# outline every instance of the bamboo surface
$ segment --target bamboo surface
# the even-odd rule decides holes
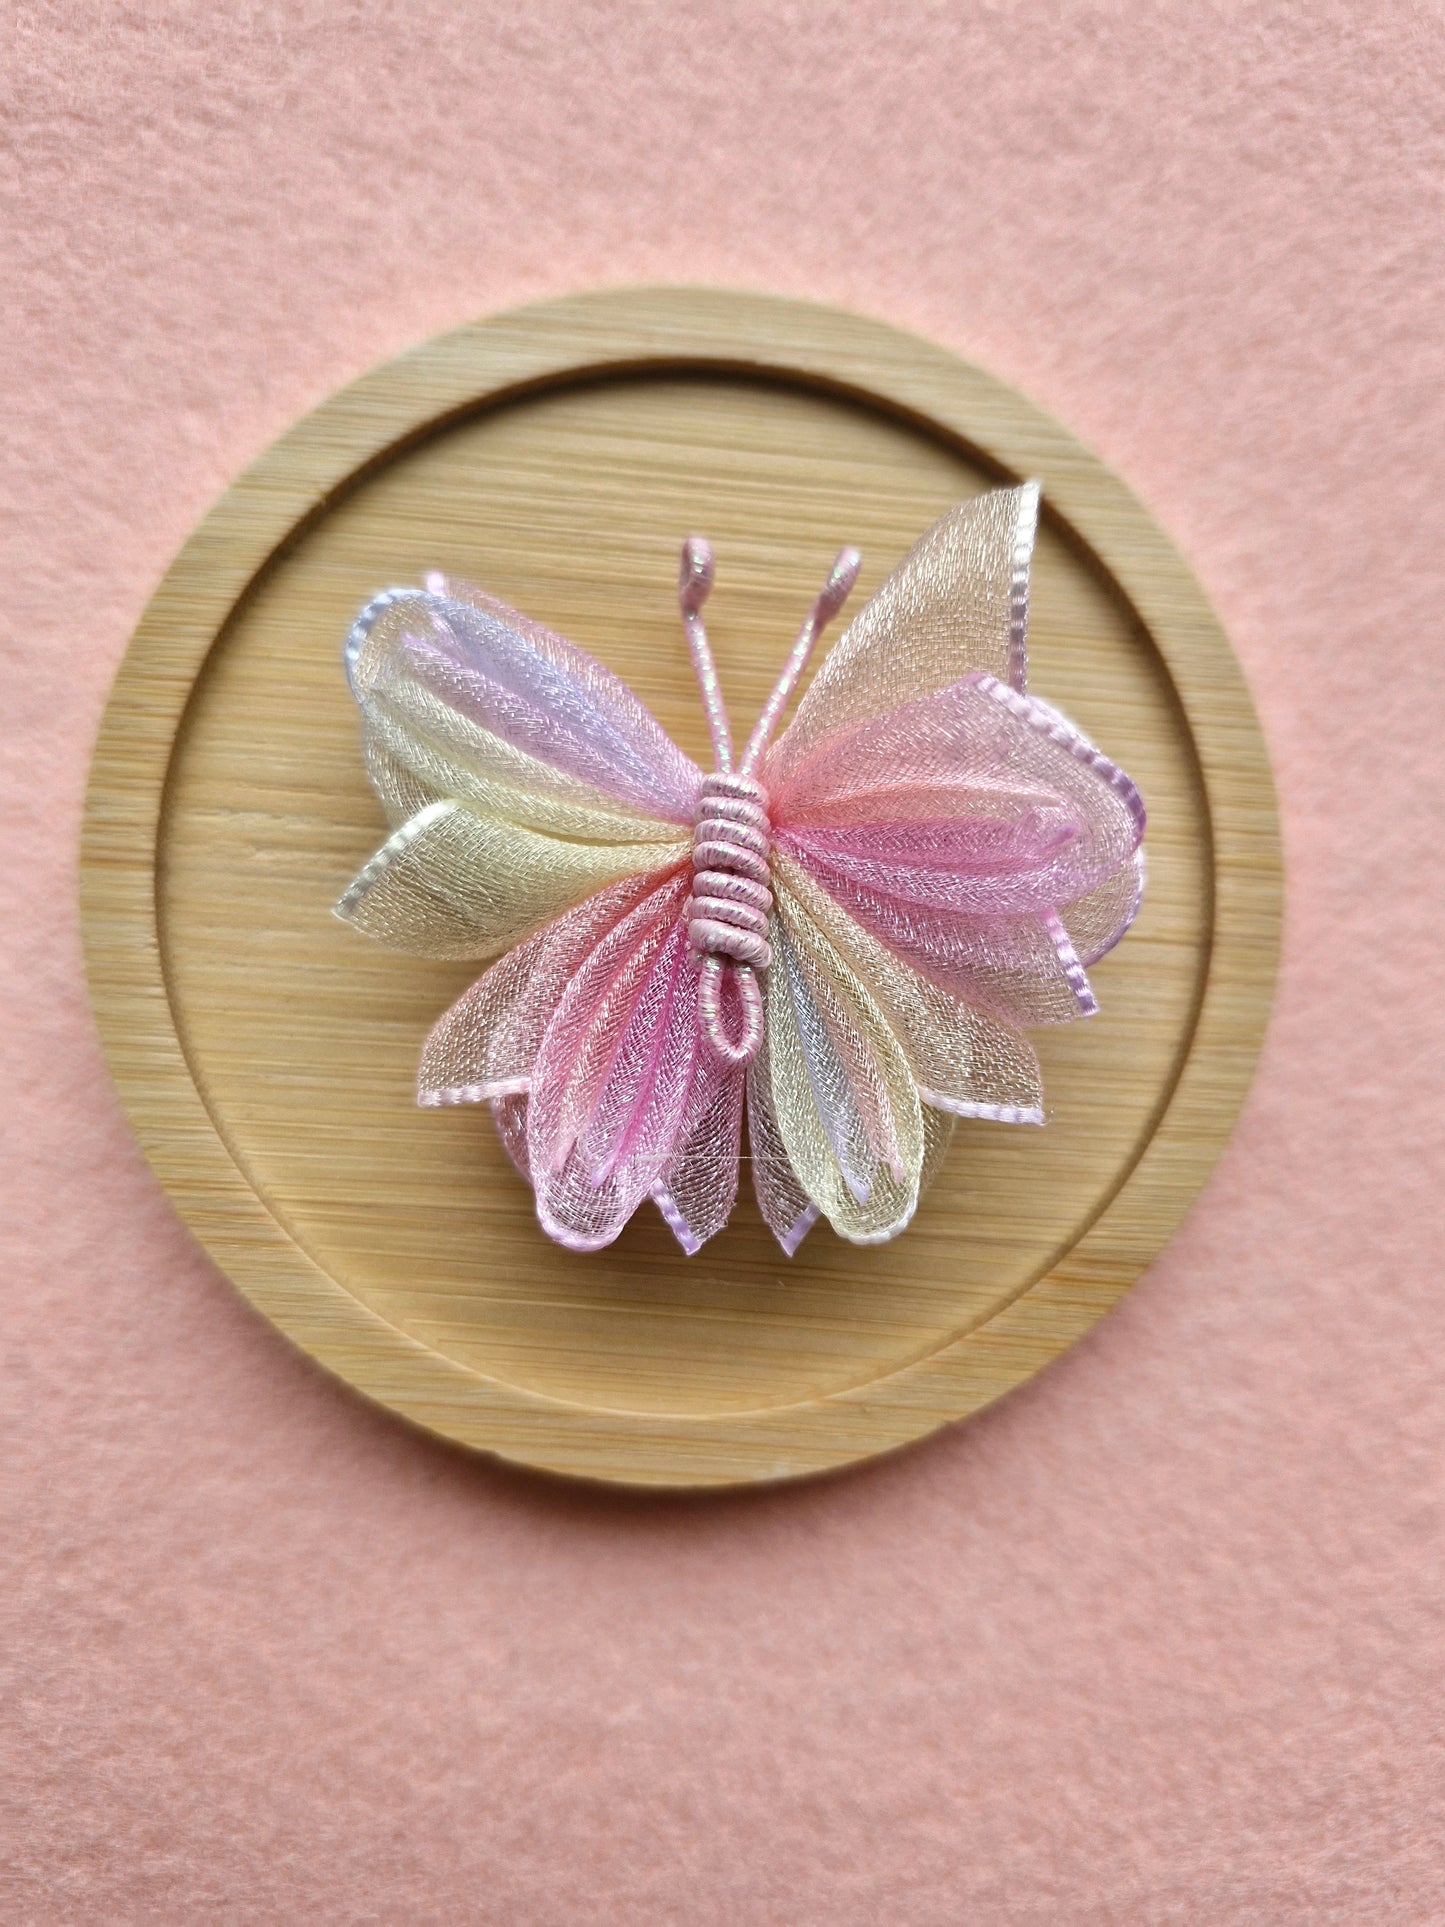
[[[341,392],[293,429],[229,490],[177,559],[140,624],[107,710],[91,778],[81,871],[92,996],[118,1088],[160,1179],[221,1269],[291,1339],[361,1391],[437,1433],[536,1467],[622,1483],[701,1486],[783,1478],[829,1468],[903,1444],[998,1397],[1071,1344],[1135,1279],[1178,1225],[1229,1133],[1259,1048],[1273,981],[1280,883],[1272,786],[1254,711],[1226,638],[1176,552],[1122,484],[1061,428],[997,381],[926,342],[838,310],[755,295],[669,288],[592,294],[500,316],[430,342]],[[330,917],[329,906],[385,833],[364,773],[338,646],[353,612],[376,590],[438,568],[471,578],[588,647],[623,674],[684,747],[705,762],[705,729],[674,605],[681,536],[707,533],[718,555],[709,626],[735,728],[750,727],[805,607],[844,541],[864,549],[860,601],[943,507],[995,481],[1034,475],[1045,485],[1030,627],[1030,687],[1070,712],[1138,781],[1150,808],[1150,886],[1139,924],[1095,973],[1099,1018],[1038,1033],[1050,1122],[1044,1130],[964,1122],[913,1227],[890,1246],[854,1249],[820,1226],[787,1261],[745,1194],[728,1230],[689,1261],[648,1206],[608,1252],[578,1257],[547,1242],[482,1110],[418,1111],[415,1062],[428,1026],[476,970],[384,953]]]

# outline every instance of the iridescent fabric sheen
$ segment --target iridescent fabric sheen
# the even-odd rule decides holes
[[[364,724],[366,764],[393,831],[338,903],[338,914],[379,940],[428,957],[496,959],[435,1026],[421,1055],[421,1104],[487,1103],[548,1235],[579,1251],[607,1245],[649,1197],[689,1253],[724,1227],[737,1197],[744,1119],[762,1216],[790,1255],[819,1217],[858,1244],[891,1239],[907,1225],[960,1117],[1043,1124],[1043,1086],[1025,1027],[1089,1015],[1097,1007],[1085,971],[1133,921],[1142,891],[1143,802],[1131,781],[1067,719],[1025,690],[1027,590],[1038,490],[1029,484],[961,504],[929,530],[846,629],[776,741],[770,739],[819,634],[853,585],[859,558],[845,549],[803,625],[758,724],[737,758],[700,614],[712,582],[712,552],[697,538],[685,544],[679,597],[713,742],[715,771],[705,777],[619,679],[579,648],[477,590],[439,577],[375,597],[353,624],[344,656]]]

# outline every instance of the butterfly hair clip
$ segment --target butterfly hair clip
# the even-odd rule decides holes
[[[713,747],[710,773],[683,754],[626,684],[583,650],[472,586],[439,576],[379,594],[360,612],[345,642],[345,665],[363,720],[367,769],[394,831],[339,901],[338,914],[372,937],[428,958],[497,959],[435,1025],[422,1051],[418,1101],[429,1106],[486,1102],[550,1237],[577,1251],[607,1246],[649,1197],[689,1254],[726,1225],[737,1194],[744,1112],[761,1215],[790,1256],[820,1215],[850,1242],[880,1243],[906,1228],[960,1118],[1042,1124],[1041,1071],[1024,1029],[1090,1015],[1096,1007],[1085,969],[1123,936],[1141,901],[1144,807],[1135,785],[1061,713],[1025,691],[1025,632],[1038,488],[1032,484],[979,496],[942,516],[854,617],[817,671],[786,729],[776,731],[818,639],[855,584],[860,555],[844,548],[813,604],[747,743],[736,751],[701,615],[714,575],[707,542],[684,543],[678,598]]]

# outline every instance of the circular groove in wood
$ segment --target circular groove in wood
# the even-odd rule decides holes
[[[998,1396],[1067,1346],[1129,1285],[1178,1223],[1227,1135],[1247,1083],[1269,1003],[1278,910],[1278,849],[1267,761],[1237,664],[1187,570],[1123,486],[1060,428],[980,371],[891,328],[806,304],[700,290],[641,290],[582,297],[496,318],[426,345],[336,396],[279,442],[225,497],[176,561],[138,629],[107,711],[88,800],[82,888],[92,992],[117,1083],[153,1164],[198,1236],[243,1291],[294,1340],[363,1391],[444,1435],[550,1470],[637,1483],[700,1485],[794,1476],[892,1448]],[[1034,594],[1033,679],[1138,775],[1152,806],[1150,904],[1134,934],[1096,973],[1106,1017],[1041,1037],[1053,1120],[1045,1133],[965,1124],[916,1226],[893,1246],[861,1252],[818,1230],[789,1267],[746,1207],[699,1259],[684,1261],[648,1212],[599,1260],[548,1246],[482,1115],[415,1113],[410,1084],[421,1035],[471,972],[384,955],[328,920],[325,907],[380,836],[335,651],[347,617],[374,588],[435,565],[468,573],[605,657],[696,755],[704,735],[670,596],[677,540],[704,526],[720,558],[712,625],[735,722],[750,723],[820,567],[845,539],[866,548],[865,593],[939,507],[997,476],[1040,475],[1049,505]]]

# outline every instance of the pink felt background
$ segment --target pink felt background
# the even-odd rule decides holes
[[[5,864],[3,1337],[6,1395],[7,1921],[827,1923],[1433,1921],[1445,1918],[1441,1470],[1445,1328],[1442,641],[1442,117],[1445,23],[1438,9],[1388,5],[719,5],[271,0],[217,7],[75,0],[10,16],[3,480]],[[1281,785],[1290,887],[1281,998],[1260,1078],[1231,1150],[1183,1233],[1119,1312],[1048,1375],[966,1430],[813,1488],[698,1503],[600,1496],[504,1472],[408,1433],[302,1363],[233,1295],[180,1228],[139,1158],[103,1074],[79,968],[73,860],[86,757],[111,675],[150,589],[212,498],[298,412],[400,347],[476,313],[585,284],[650,278],[745,283],[851,304],[927,332],[1016,382],[1104,452],[1172,532],[1218,604],[1257,692]]]

